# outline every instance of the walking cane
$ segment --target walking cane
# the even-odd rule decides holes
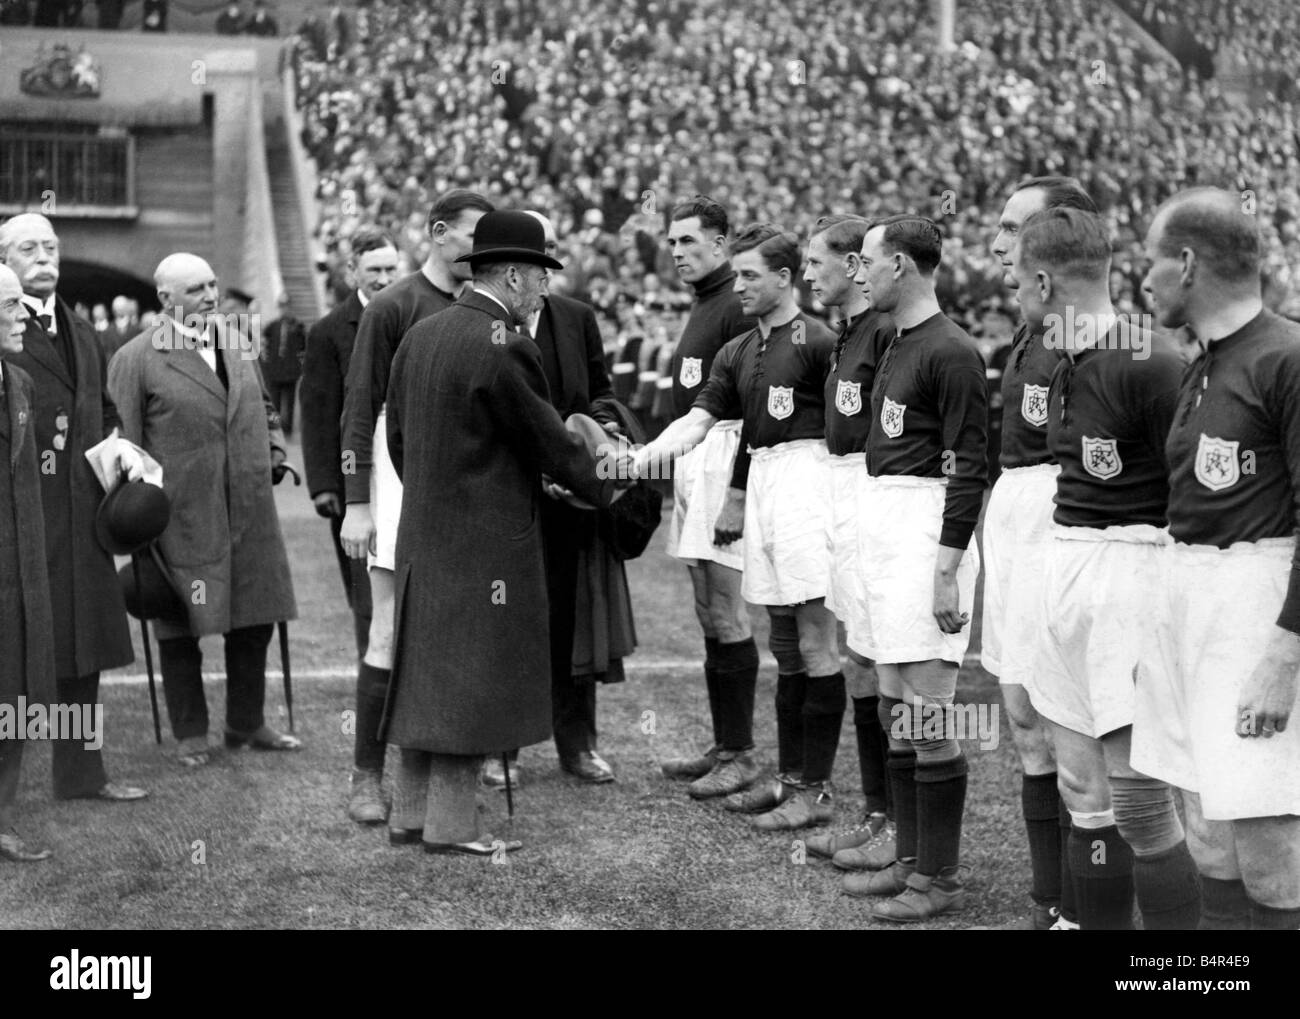
[[[151,643],[149,635],[147,621],[142,617],[140,621],[142,640],[146,665],[148,686],[151,704],[156,743],[161,746],[161,731],[152,655]],[[142,590],[138,560],[135,554],[131,558],[135,584],[137,592]]]
[[[281,620],[278,624],[284,693],[290,733],[294,733],[293,702],[287,626],[287,621]]]
[[[503,768],[505,779],[505,788],[509,818],[513,820],[513,804],[512,785],[510,771],[510,764],[507,752],[502,752],[502,758]]]

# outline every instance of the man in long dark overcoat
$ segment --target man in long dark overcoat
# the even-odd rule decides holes
[[[428,852],[484,854],[520,846],[517,842],[497,842],[481,832],[475,805],[476,778],[484,756],[545,740],[551,734],[550,653],[546,580],[539,508],[544,474],[594,505],[609,505],[617,482],[599,479],[593,455],[566,428],[551,404],[538,347],[520,330],[545,299],[549,269],[562,266],[546,253],[542,224],[524,212],[491,212],[479,220],[469,261],[474,271],[474,292],[410,329],[397,352],[388,391],[388,440],[394,466],[405,486],[397,543],[395,654],[388,708],[388,739],[428,769],[425,803],[395,802],[389,828],[423,841]]]
[[[15,273],[0,264],[0,649],[0,707],[17,715],[20,696],[28,704],[49,704],[55,697],[52,623],[44,546],[44,531],[33,403],[36,389],[29,376],[9,360],[22,349],[28,312],[22,300],[23,291]],[[11,826],[24,744],[21,733],[0,737],[0,858],[16,862],[38,862],[49,857],[49,851],[29,848]]]
[[[271,486],[284,474],[284,440],[258,373],[251,342],[217,313],[217,280],[206,260],[182,252],[165,258],[154,274],[163,311],[158,324],[128,342],[111,362],[108,384],[122,418],[124,435],[143,446],[162,466],[164,488],[171,501],[170,523],[158,542],[173,585],[187,607],[188,625],[156,622],[165,698],[182,765],[193,766],[208,763],[208,712],[202,684],[199,637],[224,635],[227,689],[225,742],[229,748],[249,744],[260,750],[293,750],[301,742],[268,726],[263,713],[267,648],[276,622],[297,617],[288,563]]]
[[[100,673],[134,661],[126,613],[113,559],[95,537],[94,519],[105,492],[84,454],[109,436],[120,420],[105,387],[106,358],[94,329],[56,293],[60,267],[60,242],[49,220],[38,214],[21,214],[0,225],[0,259],[18,276],[29,313],[21,352],[12,355],[12,363],[28,374],[35,386],[34,432],[38,451],[46,544],[45,548],[52,603],[58,702],[92,707],[98,702]],[[87,749],[81,741],[56,740],[53,749],[53,781],[55,798],[93,798],[116,802],[143,799],[144,789],[108,780],[100,749]],[[138,462],[136,455],[124,447],[120,456]]]

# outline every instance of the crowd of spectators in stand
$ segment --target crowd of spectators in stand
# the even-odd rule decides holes
[[[0,21],[1,25],[121,30],[127,5],[135,0],[0,0]],[[216,14],[212,26],[218,34],[272,37],[279,35],[278,23],[264,0],[252,0],[251,9],[245,10],[240,0],[230,0],[224,7],[214,8],[210,0],[200,0],[194,5],[172,0],[142,0],[139,29],[146,32],[168,32],[168,16],[172,6],[193,15]],[[92,5],[96,9],[93,18],[89,9]]]
[[[1213,72],[1223,77],[1246,76],[1272,96],[1292,102],[1300,101],[1300,6],[1292,0],[1119,0],[1121,6],[1184,64],[1193,64],[1207,74]]]
[[[663,245],[666,211],[677,196],[703,190],[729,205],[736,224],[768,219],[802,232],[826,212],[920,212],[940,220],[947,237],[939,287],[946,308],[988,345],[1010,337],[1014,315],[988,247],[1006,190],[1024,175],[1076,173],[1101,205],[1112,227],[1116,252],[1113,291],[1122,309],[1141,311],[1141,237],[1157,203],[1177,189],[1204,182],[1241,190],[1257,210],[1268,239],[1275,297],[1300,288],[1300,160],[1296,108],[1287,102],[1251,111],[1175,61],[1154,56],[1113,9],[1083,0],[995,1],[958,5],[955,49],[939,52],[928,5],[904,0],[748,0],[503,0],[491,3],[381,3],[359,9],[351,19],[305,25],[295,41],[298,97],[304,117],[304,141],[320,172],[321,251],[337,287],[350,233],[362,222],[379,221],[393,230],[413,267],[424,257],[424,218],[431,196],[451,186],[474,186],[509,206],[541,208],[556,219],[568,264],[556,285],[594,303],[606,317],[607,339],[648,332],[675,337],[675,311],[686,301]]]

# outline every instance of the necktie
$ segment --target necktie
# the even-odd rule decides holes
[[[44,332],[50,333],[53,322],[53,315],[43,313],[38,315],[37,318]]]

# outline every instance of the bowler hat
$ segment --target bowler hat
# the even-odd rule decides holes
[[[170,514],[170,501],[162,488],[141,480],[130,482],[124,480],[103,498],[96,513],[95,528],[97,539],[104,549],[114,555],[132,554],[161,535],[168,525]]]
[[[615,477],[615,466],[620,453],[626,454],[629,446],[628,440],[619,435],[612,435],[590,416],[576,412],[565,419],[566,428],[583,440],[588,450],[597,461],[598,475],[603,479]],[[597,508],[575,495],[565,496],[564,500],[576,508],[591,510]]]
[[[564,268],[563,264],[545,253],[545,230],[537,218],[525,212],[509,211],[494,211],[487,213],[478,220],[474,230],[474,245],[470,253],[457,258],[456,262],[468,262],[472,265],[484,262],[526,262],[557,270]]]
[[[156,544],[151,542],[146,549],[134,555],[132,561],[118,570],[118,578],[127,611],[134,617],[143,620],[162,620],[183,625],[188,624],[188,614],[184,601],[176,589]]]

